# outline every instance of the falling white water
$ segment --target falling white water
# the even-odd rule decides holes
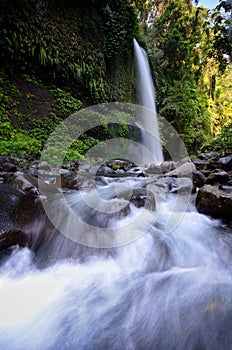
[[[157,116],[155,98],[155,91],[150,69],[148,60],[147,55],[144,49],[140,47],[136,40],[134,38],[134,47],[136,60],[137,76],[137,87],[138,103],[145,108],[141,108],[141,113],[139,117],[139,121],[141,124],[141,126],[144,130],[143,141],[143,145],[150,151],[154,158],[156,164],[160,164],[163,160],[163,156],[158,127],[158,123]]]

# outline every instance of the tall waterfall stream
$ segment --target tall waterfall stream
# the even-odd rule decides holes
[[[160,164],[163,160],[163,155],[160,140],[156,107],[155,98],[155,91],[148,60],[147,55],[144,49],[139,46],[138,42],[134,38],[134,47],[136,60],[137,74],[137,89],[138,101],[140,105],[144,107],[141,111],[143,112],[139,115],[140,125],[144,128],[143,141],[144,146],[153,154],[156,160],[156,163]]]

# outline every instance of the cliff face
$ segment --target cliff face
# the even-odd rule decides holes
[[[133,39],[137,30],[137,20],[133,9],[127,0],[113,1],[96,1],[92,0],[78,1],[39,0],[41,1],[27,0],[8,1],[3,0],[1,7],[0,21],[2,29],[0,44],[2,48],[1,60],[8,71],[33,74],[44,80],[71,87],[81,98],[88,97],[90,103],[117,100],[133,100],[133,68],[131,64],[133,57]]]
[[[18,153],[39,155],[49,135],[62,120],[81,108],[104,102],[118,101],[135,102],[135,75],[133,51],[133,39],[137,31],[137,19],[134,11],[128,0],[104,0],[100,1],[90,0],[67,1],[57,0],[2,0],[0,14],[0,44],[1,48],[0,87],[0,120],[1,124],[0,137],[1,145],[0,154]],[[74,158],[79,156],[95,142],[93,138],[99,138],[103,135],[82,136],[75,153]]]

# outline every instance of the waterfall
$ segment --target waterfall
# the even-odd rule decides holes
[[[136,60],[137,76],[137,87],[138,103],[142,106],[141,111],[139,117],[139,122],[144,130],[143,135],[143,144],[149,152],[153,155],[155,163],[160,164],[163,160],[163,156],[158,127],[158,123],[157,116],[155,100],[155,91],[150,69],[148,60],[147,55],[144,49],[140,47],[136,40],[134,38],[134,47]]]
[[[59,191],[51,184],[44,183],[51,191],[49,196],[41,195],[45,208],[49,208],[49,216],[37,218],[31,227],[26,227],[29,233],[37,229],[36,240],[32,248],[13,246],[0,256],[0,349],[15,350],[153,350],[175,349],[180,350],[231,350],[232,338],[232,239],[231,228],[220,221],[198,213],[190,199],[192,183],[189,178],[162,178],[159,173],[147,176],[107,177],[97,175],[96,165],[82,167],[76,175],[80,183],[80,189]],[[159,139],[154,96],[154,90],[147,60],[145,53],[135,41],[137,56],[140,93],[141,117],[145,137],[144,142],[158,164],[163,160]],[[139,199],[143,200],[143,206],[133,204]],[[55,177],[57,172],[49,170],[50,178]],[[56,219],[55,223],[49,220],[53,215]],[[155,204],[149,205],[151,198],[155,200]]]

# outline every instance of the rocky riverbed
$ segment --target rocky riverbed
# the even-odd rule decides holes
[[[115,179],[121,179],[125,178],[140,179],[136,188],[129,189],[125,186],[115,190],[108,199],[117,199],[128,202],[128,205],[117,203],[121,217],[125,217],[130,213],[129,202],[139,208],[143,207],[152,211],[156,211],[156,197],[161,194],[169,195],[190,193],[190,202],[194,204],[199,212],[222,220],[226,223],[231,222],[232,216],[232,154],[220,158],[216,152],[199,154],[194,160],[184,159],[177,163],[170,161],[165,161],[159,165],[152,164],[148,166],[138,167],[128,160],[120,159],[104,162],[100,159],[94,163],[86,163],[82,161],[67,162],[60,169],[50,161],[40,161],[26,156],[13,154],[9,156],[1,156],[0,161],[0,189],[1,193],[0,206],[1,211],[0,218],[0,249],[2,253],[14,245],[36,247],[42,236],[46,236],[51,226],[41,204],[41,197],[45,195],[55,195],[62,192],[66,193],[76,191],[88,191],[93,188],[106,186]],[[109,222],[109,214],[102,217],[103,221]]]

